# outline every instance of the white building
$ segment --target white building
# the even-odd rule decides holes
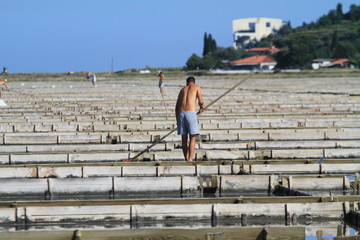
[[[325,67],[328,65],[333,61],[335,60],[333,59],[314,59],[312,62],[312,68],[317,70],[318,69]]]
[[[272,33],[276,33],[279,29],[287,23],[280,19],[268,18],[263,17],[259,18],[251,18],[239,19],[233,20],[233,25],[234,47],[237,48],[242,47],[242,45],[248,43],[253,40],[259,41],[263,38],[266,37]]]
[[[312,61],[312,68],[316,70],[322,68],[347,68],[354,69],[359,67],[360,65],[360,64],[357,63],[349,60],[350,59],[345,58],[341,58],[339,59],[316,59]]]

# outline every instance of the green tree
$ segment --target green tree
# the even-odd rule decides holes
[[[211,34],[204,33],[204,42],[203,53],[203,57],[204,57],[209,54],[213,53],[217,49],[217,45],[215,39],[213,39]]]
[[[186,68],[189,70],[196,70],[200,69],[200,68],[202,65],[202,58],[196,55],[197,54],[192,54],[192,56],[187,60],[186,64]]]
[[[204,35],[203,45],[204,45],[203,49],[203,53],[202,55],[204,56],[208,54],[209,50],[208,37],[206,31]]]
[[[215,39],[213,39],[211,34],[209,34],[209,40],[210,50],[209,48],[210,52],[211,53],[212,53],[217,50],[217,45]]]
[[[336,53],[336,50],[339,46],[339,41],[338,32],[336,31],[335,30],[332,36],[330,47],[330,50],[332,54],[333,56],[335,51]]]
[[[288,23],[283,25],[279,30],[277,34],[282,35],[286,35],[291,33],[292,31],[292,29],[290,21]]]
[[[343,15],[342,4],[340,3],[337,4],[336,12],[340,19],[342,20],[343,18],[344,13]]]
[[[239,37],[239,35],[235,41],[236,45],[236,46],[241,48],[245,47],[245,42],[249,41],[250,39],[250,37],[249,36],[245,36]]]
[[[352,60],[353,60],[358,63],[360,63],[360,53],[359,52],[355,54]]]
[[[284,50],[276,55],[276,59],[278,63],[277,67],[282,68],[310,68],[311,61],[314,59],[316,47],[318,43],[318,38],[314,35],[293,35],[288,38],[286,42],[287,50]]]
[[[228,47],[226,48],[219,48],[215,51],[213,55],[214,57],[215,58],[221,61],[228,60],[228,61],[232,61],[237,60],[242,58],[245,53],[246,52],[242,49],[236,49],[232,47]]]
[[[360,37],[360,21],[358,21],[352,24],[354,28],[354,29],[357,33],[357,36]]]
[[[355,57],[355,56],[357,52],[356,48],[354,44],[350,42],[343,42],[341,43],[340,43],[338,47],[337,47],[333,53],[333,58],[351,58]]]
[[[342,18],[338,13],[336,10],[330,10],[328,14],[328,17],[331,22],[332,25],[341,23]]]
[[[216,66],[218,62],[218,60],[213,57],[209,55],[207,55],[202,59],[199,69],[207,70],[214,69]]]
[[[354,4],[352,4],[351,6],[350,4],[349,16],[350,14],[350,19],[352,22],[356,22],[356,21],[360,20],[360,6],[358,6]]]
[[[314,59],[317,58],[328,58],[332,55],[330,50],[328,46],[323,46],[316,48],[316,50],[314,54]]]
[[[323,26],[328,26],[332,24],[331,19],[327,16],[329,15],[322,15],[324,16],[320,17],[318,21],[317,20],[318,25],[322,26],[325,27]]]
[[[275,59],[277,62],[276,68],[281,69],[286,69],[291,67],[290,62],[290,55],[289,51],[281,51],[275,55]]]

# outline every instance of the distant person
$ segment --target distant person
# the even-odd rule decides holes
[[[0,86],[3,85],[5,86],[8,91],[12,91],[11,90],[7,85],[6,83],[8,82],[7,79],[3,79],[5,80],[0,81]],[[2,90],[1,92],[2,88],[0,91],[0,99],[2,96]]]
[[[204,103],[200,86],[196,85],[194,77],[191,76],[186,79],[186,86],[181,89],[178,96],[175,110],[178,130],[178,135],[182,135],[182,148],[185,160],[189,162],[192,162],[195,151],[196,137],[199,133],[198,119],[196,111],[196,99],[198,100],[198,104],[200,107],[199,113],[204,111]],[[189,135],[189,144],[187,143],[188,139]]]
[[[96,87],[96,75],[93,73],[87,73],[87,79],[91,79],[93,86],[94,87]]]
[[[1,76],[2,74],[7,75],[8,73],[8,71],[6,67],[4,67],[2,72],[0,74]]]
[[[164,96],[164,78],[165,80],[164,73],[161,71],[159,71],[157,75],[158,78],[159,76],[159,86],[161,95]]]

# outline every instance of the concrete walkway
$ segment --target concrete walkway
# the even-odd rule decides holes
[[[201,133],[196,146],[196,163],[184,163],[180,143],[180,137],[174,133],[140,157],[137,163],[121,163],[121,159],[130,158],[172,130],[175,126],[174,107],[177,95],[185,81],[167,79],[164,99],[160,96],[156,81],[142,80],[115,81],[99,80],[98,87],[94,88],[86,82],[12,82],[12,92],[3,92],[3,99],[8,106],[0,106],[0,195],[14,202],[13,207],[0,207],[0,229],[13,231],[32,225],[44,224],[43,229],[51,229],[50,225],[73,221],[99,229],[95,222],[111,219],[124,222],[124,228],[167,227],[166,219],[179,219],[170,227],[184,227],[184,222],[200,222],[197,227],[214,226],[231,227],[250,224],[255,218],[262,225],[271,227],[278,220],[280,225],[296,224],[313,227],[305,234],[314,236],[320,227],[326,233],[334,235],[340,221],[357,203],[335,202],[336,194],[358,194],[360,187],[358,175],[360,168],[360,100],[358,79],[349,78],[315,79],[250,79],[199,116]],[[297,192],[305,192],[324,197],[331,197],[334,201],[330,203],[321,202],[283,203],[276,204],[265,201],[255,204],[196,204],[196,198],[209,194],[214,197],[264,192],[270,196],[278,186]],[[70,203],[75,196],[93,196],[100,199],[128,198],[129,205],[115,207],[104,204],[98,206],[64,207],[59,205],[30,207],[16,207],[17,203],[25,197],[49,201],[58,198]],[[199,77],[197,83],[202,86],[205,103],[209,103],[241,80],[223,79],[211,80]],[[136,205],[130,202],[139,197],[179,197],[189,193],[195,200],[184,205],[166,205],[160,208],[151,204]],[[300,220],[309,216],[313,219],[321,219],[328,223],[327,228],[315,221],[311,223]],[[157,223],[152,225],[146,219],[152,219]]]

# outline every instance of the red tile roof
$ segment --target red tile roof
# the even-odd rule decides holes
[[[253,48],[244,50],[247,52],[267,52],[278,53],[279,51],[280,50],[274,47],[259,47],[257,48]]]
[[[348,59],[344,58],[340,59],[338,59],[334,61],[333,61],[329,64],[334,65],[335,65],[343,63],[349,61]]]
[[[265,55],[255,55],[257,56],[253,56],[246,58],[230,62],[232,63],[230,64],[234,64],[249,63],[262,63],[267,62],[276,63],[276,61]]]

